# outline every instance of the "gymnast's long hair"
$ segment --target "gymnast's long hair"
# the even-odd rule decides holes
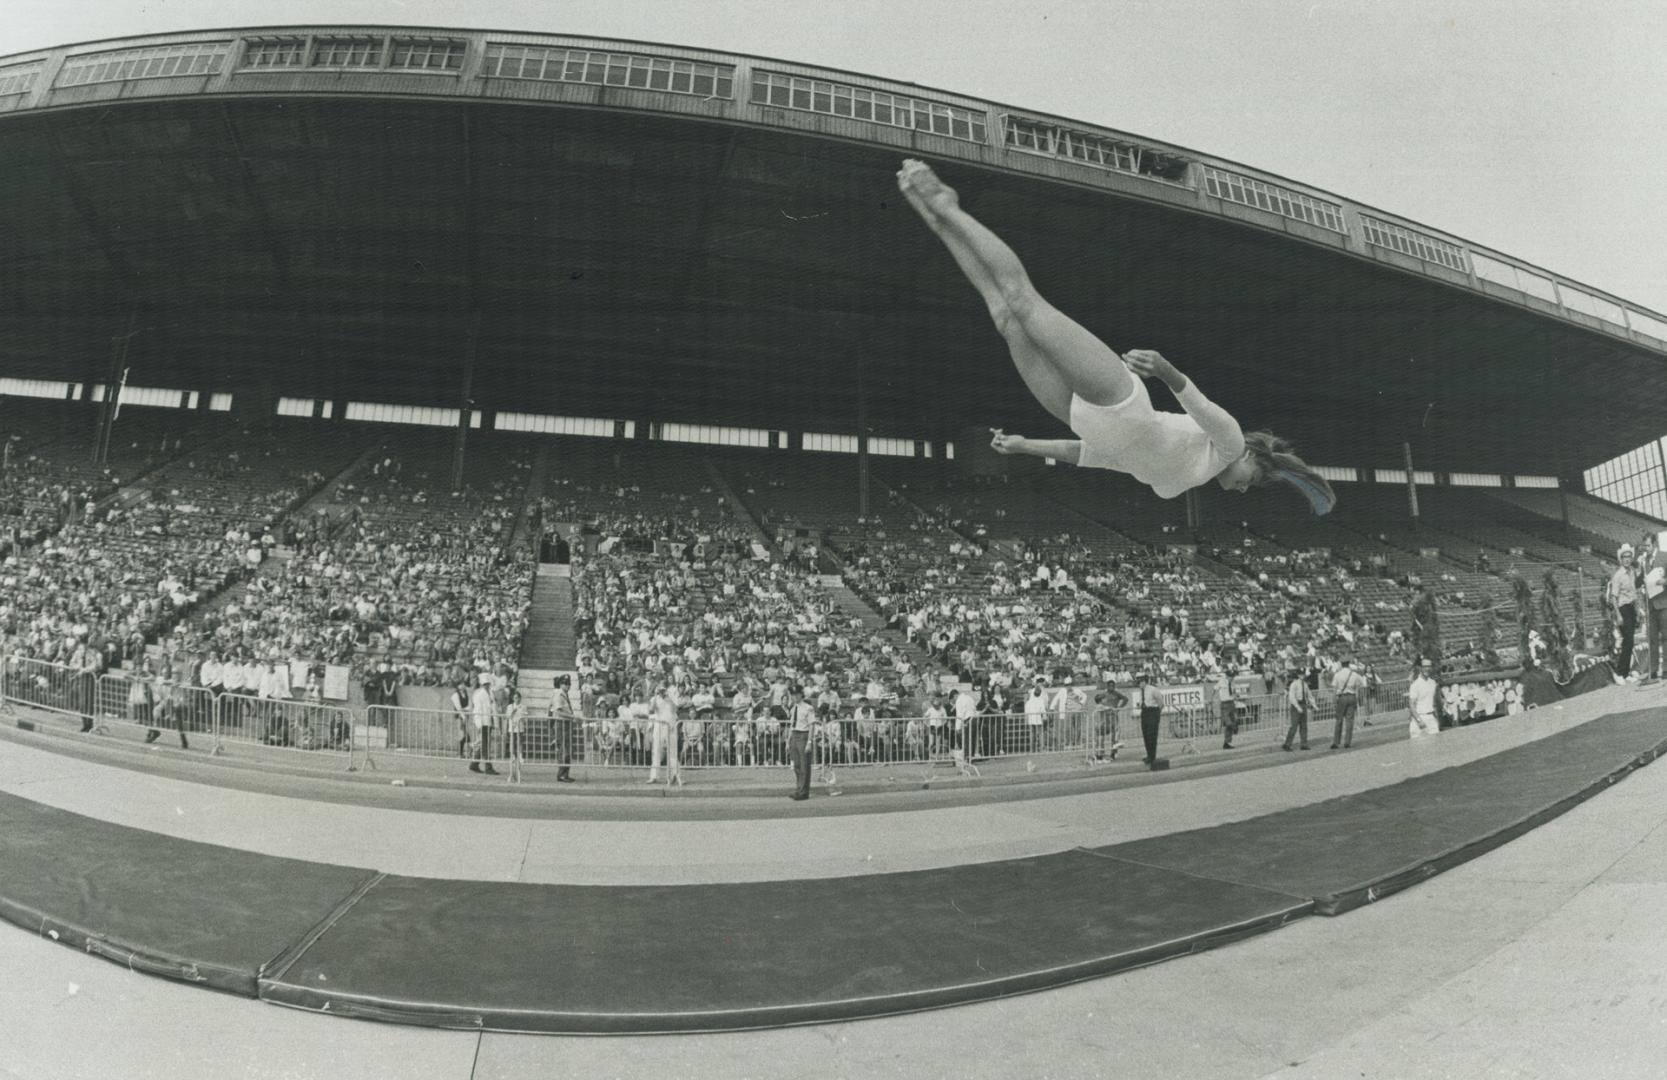
[[[1336,505],[1336,497],[1329,483],[1294,453],[1291,442],[1264,431],[1245,433],[1244,438],[1247,451],[1256,468],[1256,486],[1263,486],[1278,482],[1287,483],[1305,495],[1315,515],[1325,515]]]

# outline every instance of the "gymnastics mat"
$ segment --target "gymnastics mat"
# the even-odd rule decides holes
[[[1125,866],[1077,850],[1042,857],[926,871],[817,880],[663,887],[555,886],[388,877],[377,884],[287,967],[260,981],[263,1000],[338,1015],[455,1028],[574,1033],[661,1033],[750,1029],[892,1014],[998,997],[1095,977],[1241,939],[1307,913],[1308,900],[1149,867]]]
[[[1488,851],[1572,808],[1667,750],[1667,710],[1655,709],[1609,715],[1501,753],[1383,787],[1238,822],[1092,849],[1105,857],[1311,898],[1319,914],[1337,914],[1378,899]]]
[[[28,930],[138,970],[254,997],[259,975],[268,965],[278,962],[378,876],[371,871],[273,857],[171,837],[90,818],[0,792],[0,917]]]

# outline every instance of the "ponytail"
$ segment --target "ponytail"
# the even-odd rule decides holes
[[[1247,452],[1256,467],[1256,485],[1263,486],[1276,482],[1284,482],[1297,489],[1308,501],[1315,515],[1322,516],[1330,512],[1336,504],[1336,497],[1329,483],[1295,454],[1291,443],[1268,432],[1249,432],[1244,437]]]

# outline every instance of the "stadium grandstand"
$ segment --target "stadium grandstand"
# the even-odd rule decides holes
[[[1176,755],[1244,738],[1271,751],[1286,728],[1294,678],[1315,692],[1323,741],[1343,661],[1363,672],[1363,717],[1402,731],[1413,668],[1432,661],[1450,724],[1524,711],[1523,670],[1538,663],[1624,674],[1611,587],[1620,548],[1667,529],[1667,316],[1371,205],[1179,145],[955,92],[777,59],[642,42],[479,30],[335,25],[256,27],[90,42],[0,58],[0,439],[0,623],[8,700],[94,731],[160,736],[237,763],[469,782],[498,770],[608,785],[668,774],[746,793],[781,779],[796,701],[809,700],[819,786],[873,778],[1103,770],[1139,738],[1141,693],[1160,694]],[[1021,255],[1047,297],[1118,349],[1159,348],[1246,425],[1288,435],[1337,492],[1336,511],[1319,518],[1288,491],[1199,488],[1165,501],[1127,475],[995,454],[989,429],[1060,432],[1024,389],[975,293],[897,194],[902,158],[927,159]],[[655,750],[669,716],[670,761]],[[319,1007],[305,986],[286,1003]]]

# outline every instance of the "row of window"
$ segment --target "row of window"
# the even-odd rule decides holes
[[[42,69],[42,65],[38,63],[0,66],[0,96],[25,93],[31,90],[38,75]]]
[[[141,48],[70,56],[65,61],[56,81],[58,86],[71,86],[133,79],[216,74],[221,71],[231,48],[231,42],[221,41]]]
[[[307,418],[319,417],[327,419],[332,418],[334,402],[327,399],[314,399],[280,398],[277,409],[277,415]]]
[[[1367,243],[1442,265],[1462,273],[1468,270],[1464,249],[1435,237],[1365,215],[1360,215]]]
[[[1003,140],[1006,145],[1024,151],[1064,158],[1129,173],[1136,172],[1140,148],[1105,137],[1071,130],[1054,125],[1010,115],[1002,116]]]
[[[1584,475],[1586,490],[1601,498],[1662,517],[1667,515],[1647,508],[1667,494],[1667,466],[1663,454],[1667,449],[1667,437],[1649,443],[1587,470]]]
[[[751,100],[756,104],[845,117],[936,134],[979,143],[988,142],[987,117],[985,112],[892,93],[775,72],[754,71]]]
[[[80,384],[73,384],[74,394],[70,393],[72,384],[57,381],[0,377],[0,396],[9,396],[54,399],[61,400],[73,400],[79,397]]]
[[[1667,495],[1667,478],[1658,455],[1667,448],[1667,438],[1654,442],[1585,471],[1585,486],[1592,494],[1629,506],[1646,497]],[[495,414],[494,431],[628,438],[636,437],[636,422],[597,418],[556,416],[505,411]],[[665,441],[766,448],[772,445],[786,447],[790,436],[784,431],[675,423],[656,425],[655,437]],[[457,409],[348,402],[346,420],[455,428],[459,414]],[[128,385],[121,392],[122,405],[196,409],[201,399],[196,391]],[[0,395],[65,400],[78,400],[83,386],[64,382],[0,377]],[[901,457],[933,457],[932,443],[925,440],[870,436],[870,454]],[[856,435],[806,432],[801,438],[804,450],[856,454],[859,446]],[[334,403],[327,399],[305,399],[280,397],[276,412],[280,416],[332,418]],[[1448,475],[1451,486],[1501,488],[1505,479],[1499,474],[1457,472]],[[1517,488],[1556,489],[1558,480],[1548,476],[1515,476],[1512,481]],[[1333,482],[1357,481],[1355,468],[1314,466],[1320,475]],[[1377,483],[1406,483],[1405,469],[1377,469],[1372,472]],[[212,393],[211,411],[230,411],[233,398],[229,393]],[[1435,485],[1435,473],[1419,469],[1414,475],[1419,484]],[[94,385],[90,396],[95,403],[104,401],[105,386]],[[482,427],[482,412],[472,410],[471,428]],[[946,459],[954,460],[954,444],[946,445]]]
[[[1555,283],[1550,279],[1477,252],[1471,252],[1471,265],[1478,278],[1504,285],[1553,304],[1557,302]]]
[[[1564,285],[1559,285],[1559,292],[1564,306],[1570,310],[1576,311],[1622,327],[1627,325],[1626,315],[1620,306],[1610,301]]]
[[[1498,474],[1489,474],[1456,472],[1449,475],[1452,486],[1486,487],[1499,488],[1503,486],[1503,478]]]
[[[599,437],[615,437],[634,438],[636,422],[584,417],[574,417],[514,412],[498,412],[494,421],[494,430],[503,431]]]
[[[277,36],[244,39],[242,68],[265,69],[314,67],[337,68],[382,68],[385,55],[387,68],[405,70],[449,72],[460,72],[467,49],[467,41],[446,38],[359,36]]]
[[[772,444],[772,432],[767,429],[716,426],[681,423],[664,423],[651,426],[651,436],[664,441],[714,445],[722,445],[761,448],[769,448]],[[776,433],[778,441],[774,445],[786,446],[786,432]]]
[[[117,408],[129,406],[171,408],[194,410],[198,408],[201,400],[200,392],[168,388],[144,387],[128,384],[120,388]],[[36,391],[28,396],[63,398],[76,401],[81,396],[82,384],[53,383],[43,384],[38,381],[26,381],[33,383]],[[233,397],[228,393],[212,393],[208,404],[211,411],[231,411]],[[96,384],[91,387],[90,401],[101,404],[106,398],[106,385]],[[6,384],[23,380],[0,380],[0,394],[7,393]],[[44,392],[44,388],[49,386],[53,392]]]
[[[1288,189],[1210,166],[1201,166],[1200,171],[1206,192],[1211,196],[1309,223],[1339,233],[1345,232],[1341,206]]]
[[[734,67],[644,55],[552,47],[488,44],[482,68],[482,77],[566,82],[629,87],[730,100],[734,95]]]
[[[453,408],[445,408],[357,402],[348,402],[344,414],[345,420],[454,428],[458,426],[460,410]],[[481,428],[481,411],[470,410],[470,428]]]

